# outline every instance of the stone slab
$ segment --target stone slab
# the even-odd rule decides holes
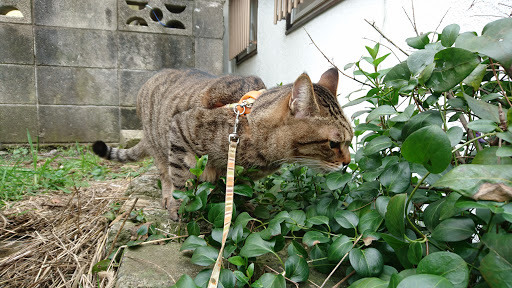
[[[127,149],[132,147],[139,143],[143,136],[143,131],[141,130],[121,130],[120,133],[120,140],[119,145],[126,149]]]
[[[0,65],[0,104],[36,104],[35,77],[34,68],[33,66],[19,65]]]
[[[120,109],[121,125],[121,129],[136,130],[141,130],[142,128],[142,124],[136,113],[136,108],[132,107],[121,107]]]
[[[223,72],[223,39],[199,38],[195,38],[195,67],[197,68],[215,75],[221,75]]]
[[[73,105],[88,105],[115,106],[119,105],[119,97],[117,81],[117,71],[113,69],[81,68],[60,67],[38,66],[37,71],[38,78],[37,81],[39,104],[60,105]]]
[[[114,68],[117,66],[117,44],[115,32],[108,31],[46,27],[36,27],[35,37],[36,45],[36,63],[40,65],[68,66],[83,67]]]
[[[151,287],[155,288],[159,287],[166,288],[174,285],[184,273],[194,278],[204,267],[192,264],[189,257],[185,256],[179,251],[181,243],[171,242],[165,245],[148,245],[132,249],[125,250],[117,276],[116,288],[135,287]]]
[[[118,62],[121,69],[127,69],[158,70],[164,68],[190,68],[194,67],[194,42],[193,38],[175,35],[153,34],[148,34],[129,32],[119,32],[119,57]]]
[[[32,23],[32,17],[31,0],[0,0],[0,22],[17,23],[29,24]],[[10,16],[7,16],[8,12],[12,11],[14,8],[20,12],[22,17],[18,17],[17,13],[14,14],[10,13]]]
[[[120,106],[128,106],[135,107],[137,103],[137,96],[140,89],[144,83],[156,73],[156,71],[138,70],[119,70],[118,76],[119,90],[119,102]]]
[[[21,106],[15,105],[0,105],[0,143],[27,143],[27,128],[30,133],[32,140],[36,142],[37,136],[37,107],[34,105],[25,105]]]
[[[102,140],[106,142],[119,142],[119,109],[115,107],[87,106],[69,106],[65,105],[53,106],[49,106],[39,105],[40,130],[40,141],[48,143],[60,143],[89,142],[93,142],[97,140]]]
[[[61,0],[38,0],[34,2],[34,21],[36,25],[40,25],[66,27],[82,28],[108,30],[116,30],[117,26],[116,20],[117,18],[116,0],[91,0],[83,1]]]
[[[33,36],[32,27],[28,25],[8,24],[0,24],[0,64],[34,64],[34,59]]]
[[[224,20],[223,9],[224,5],[223,2],[217,1],[204,1],[200,0],[195,2],[195,7],[193,16],[194,20],[194,36],[199,37],[213,38],[222,39],[224,34]]]
[[[162,0],[140,1],[140,5],[128,5],[125,0],[118,0],[118,30],[129,31],[147,32],[180,35],[192,35],[192,14],[194,7],[193,1],[175,0]],[[147,2],[151,8],[144,6],[143,2]]]

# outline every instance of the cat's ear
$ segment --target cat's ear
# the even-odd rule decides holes
[[[315,98],[313,87],[311,80],[308,75],[304,73],[297,78],[293,85],[292,94],[289,101],[289,107],[292,115],[298,118],[306,117],[318,111],[318,105]]]
[[[332,68],[323,73],[318,83],[320,85],[326,88],[335,96],[337,95],[337,89],[339,77],[337,68]]]

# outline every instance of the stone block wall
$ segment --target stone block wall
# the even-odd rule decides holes
[[[27,143],[27,129],[35,142],[46,143],[92,142],[99,139],[109,142],[118,142],[121,129],[140,129],[140,123],[136,116],[135,107],[137,93],[142,84],[159,70],[166,68],[198,68],[217,75],[222,73],[224,22],[223,14],[224,0],[89,0],[85,1],[67,0],[0,0],[0,143]]]

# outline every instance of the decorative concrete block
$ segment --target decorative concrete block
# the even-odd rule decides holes
[[[132,1],[130,5],[124,0],[118,0],[118,30],[158,33],[180,35],[192,35],[192,12],[194,8],[193,2],[181,0],[161,0],[139,1]],[[145,6],[145,2],[149,7]]]
[[[193,16],[194,20],[194,36],[198,37],[213,38],[222,39],[224,34],[224,26],[223,3],[218,1],[195,1],[195,7]]]
[[[9,24],[0,24],[0,64],[33,64],[34,62],[33,36],[32,27],[27,25]]]
[[[223,39],[200,38],[196,38],[195,41],[195,67],[202,70],[206,71],[215,75],[221,75],[223,72]]]
[[[31,24],[32,20],[31,0],[0,0],[0,22]]]
[[[124,106],[128,106],[135,107],[137,103],[137,96],[140,89],[144,83],[156,73],[156,71],[134,70],[119,70],[118,76],[119,90],[119,105],[123,107]]]
[[[36,27],[35,37],[36,45],[36,63],[40,65],[71,66],[86,67],[115,68],[117,65],[117,46],[115,33],[111,31],[107,31],[45,27]]]
[[[189,37],[176,35],[148,34],[128,32],[119,32],[119,57],[118,62],[120,68],[129,69],[158,70],[164,68],[179,68],[194,67],[194,39]]]
[[[36,25],[67,27],[109,30],[116,30],[117,27],[116,22],[117,17],[116,0],[91,0],[83,1],[61,0],[38,0],[34,2],[34,17]]]
[[[121,109],[120,107],[121,117],[121,129],[134,130],[138,130],[142,129],[142,124],[136,113],[136,108],[134,108],[122,107]]]
[[[37,107],[34,105],[0,105],[0,143],[27,143],[27,128],[30,133],[32,140],[37,140]]]
[[[40,137],[40,141],[48,143],[57,143],[62,142],[66,143],[81,142],[93,142],[97,140],[102,140],[106,142],[119,142],[119,109],[115,107],[85,106],[47,106],[39,105]]]
[[[35,81],[34,68],[33,66],[17,65],[0,65],[0,104],[36,104]]]
[[[119,105],[119,98],[117,80],[117,71],[113,69],[85,68],[55,67],[40,66],[36,68],[38,77],[37,82],[38,95],[40,104],[60,105],[64,104],[73,105],[90,105],[115,106]]]

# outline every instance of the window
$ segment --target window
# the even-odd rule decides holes
[[[231,0],[229,3],[229,60],[236,59],[237,64],[243,61],[253,55],[257,53],[257,12],[258,4],[257,0]]]
[[[275,0],[275,6],[274,23],[282,19],[286,19],[286,34],[290,33],[298,28],[310,20],[342,1],[343,0]]]

